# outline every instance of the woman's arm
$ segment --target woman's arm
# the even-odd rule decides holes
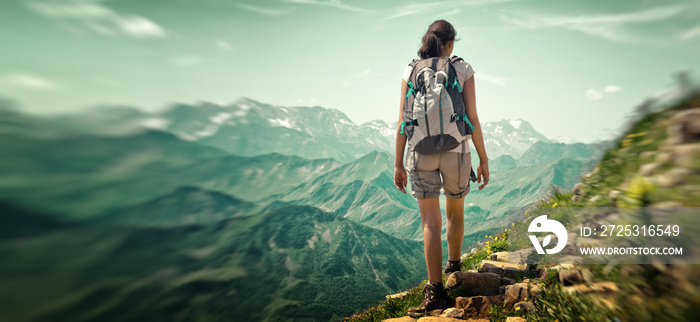
[[[407,92],[407,82],[402,79],[401,86],[401,91],[399,115],[396,132],[396,149],[394,181],[396,188],[405,194],[406,193],[405,188],[407,185],[407,174],[403,163],[404,157],[404,153],[407,139],[406,135],[400,133],[401,125],[403,121],[403,112],[405,101],[405,96]]]
[[[489,178],[488,159],[485,148],[483,135],[476,108],[475,87],[474,77],[472,75],[465,83],[464,90],[462,94],[468,119],[474,127],[474,130],[472,134],[472,140],[480,160],[480,163],[477,169],[477,182],[482,183],[479,187],[480,191],[488,184]]]

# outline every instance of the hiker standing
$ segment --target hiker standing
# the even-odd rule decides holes
[[[401,86],[399,126],[397,130],[394,182],[396,187],[404,193],[407,182],[407,169],[410,177],[412,194],[418,201],[424,237],[424,249],[429,281],[424,290],[424,299],[420,305],[409,309],[409,315],[421,315],[436,309],[445,309],[447,295],[442,283],[441,213],[438,198],[442,187],[446,197],[448,260],[444,272],[446,276],[461,269],[460,259],[464,233],[464,198],[470,190],[470,180],[480,182],[479,191],[489,182],[488,160],[476,108],[473,68],[458,56],[452,56],[456,33],[452,25],[444,20],[437,20],[431,24],[422,39],[422,47],[417,51],[421,59],[415,59],[405,70]],[[480,160],[475,176],[472,170],[471,157],[468,141],[471,137]],[[404,168],[404,156],[407,162]]]

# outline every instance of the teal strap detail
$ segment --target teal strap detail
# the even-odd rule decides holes
[[[466,113],[463,117],[463,120],[467,122],[467,123],[473,132],[475,129],[475,128],[470,121],[466,115]]]
[[[409,96],[416,93],[413,87],[413,86],[412,82],[408,82],[409,89],[405,97],[407,100]]]
[[[452,89],[453,88],[457,87],[460,94],[463,90],[460,84],[459,85],[458,77],[455,77],[454,82],[452,85]]]
[[[405,134],[404,132],[405,122],[402,122],[401,125],[400,130],[400,134],[403,134],[401,135]]]

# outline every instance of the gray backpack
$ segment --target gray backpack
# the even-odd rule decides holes
[[[413,67],[409,79],[400,133],[406,134],[410,149],[421,154],[434,154],[452,150],[471,137],[474,128],[467,117],[462,96],[462,88],[453,64],[463,60],[455,55],[450,58],[430,58],[423,60],[414,59],[409,65]],[[472,168],[470,174],[470,180],[476,183],[477,177]],[[463,145],[463,154],[465,149]]]
[[[466,115],[464,103],[462,97],[462,88],[453,65],[462,59],[454,55],[450,58],[430,58],[422,60],[413,60],[409,65],[413,67],[409,80],[400,133],[406,134],[409,145],[416,152],[422,154],[434,154],[448,151],[457,147],[465,140],[470,138],[473,128]]]

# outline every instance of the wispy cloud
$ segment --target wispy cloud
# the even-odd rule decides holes
[[[215,41],[215,45],[219,48],[226,51],[230,51],[233,50],[233,46],[229,43],[223,40],[219,40],[221,39]]]
[[[494,76],[492,75],[486,74],[482,72],[479,72],[474,75],[477,79],[492,83],[498,85],[502,86],[506,85],[509,81],[513,80],[515,78],[505,77]]]
[[[696,26],[689,29],[682,33],[683,34],[679,37],[683,40],[689,40],[693,39],[698,38],[700,37],[700,25],[696,25]]]
[[[620,91],[623,89],[619,86],[615,85],[608,85],[600,91],[592,88],[590,88],[584,92],[584,96],[590,100],[594,100],[593,101],[602,99],[605,95],[615,93]]]
[[[123,35],[135,38],[145,39],[148,38],[163,38],[167,37],[167,32],[158,24],[146,18],[137,15],[120,13],[102,4],[100,0],[60,0],[56,1],[30,1],[24,2],[25,6],[32,11],[38,14],[55,19],[74,22],[86,30],[102,35],[110,36]]]
[[[51,80],[47,78],[39,76],[22,73],[18,73],[5,76],[4,81],[10,84],[21,87],[29,89],[44,90],[55,90],[59,88],[58,84]]]
[[[681,5],[672,6],[658,7],[640,11],[620,14],[581,15],[573,16],[549,15],[524,11],[503,13],[498,16],[500,20],[517,26],[530,29],[551,28],[564,28],[588,34],[594,36],[618,42],[633,41],[637,39],[634,35],[624,29],[624,27],[630,24],[636,24],[663,21],[678,17],[686,11],[687,6]]]
[[[395,8],[391,9],[389,13],[383,18],[386,20],[390,20],[420,13],[432,13],[441,10],[449,10],[442,14],[442,16],[447,16],[457,14],[461,12],[460,8],[493,4],[516,1],[517,0],[450,0],[448,1],[427,2],[418,3],[402,4]]]
[[[235,3],[234,5],[241,9],[253,12],[261,15],[268,16],[280,16],[287,15],[293,12],[296,9],[293,7],[264,7],[253,5],[241,3]]]
[[[348,5],[344,3],[339,0],[326,0],[328,1],[320,0],[283,0],[286,2],[298,4],[319,5],[332,7],[343,10],[356,12],[367,13],[371,13],[374,11],[366,9]]]

